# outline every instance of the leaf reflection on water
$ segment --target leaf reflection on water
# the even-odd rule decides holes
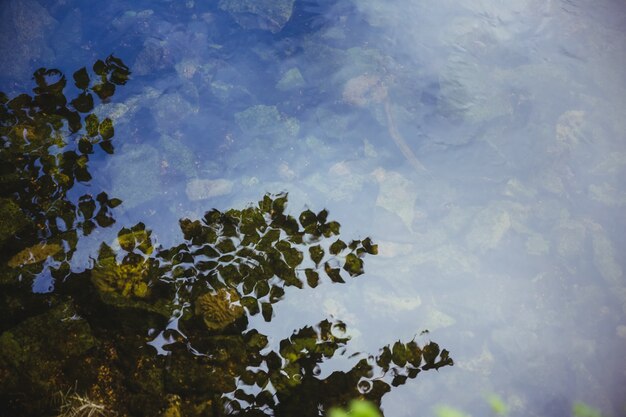
[[[268,337],[250,325],[249,318],[260,314],[267,323],[275,318],[274,305],[284,299],[287,287],[315,289],[326,276],[335,284],[364,274],[364,257],[379,253],[371,239],[345,241],[340,238],[340,223],[328,219],[328,211],[305,210],[296,218],[286,212],[288,194],[266,195],[257,205],[238,210],[209,210],[201,220],[180,219],[183,242],[168,248],[156,247],[145,223],[119,230],[115,245],[101,244],[94,266],[78,273],[68,267],[81,235],[87,236],[97,227],[108,227],[115,223],[112,210],[123,202],[102,192],[94,197],[88,193],[73,201],[70,192],[76,183],[90,182],[89,162],[96,144],[107,154],[113,154],[114,126],[110,119],[99,120],[94,113],[92,91],[102,102],[110,99],[118,85],[125,85],[130,73],[122,61],[112,56],[93,64],[94,77],[83,67],[72,76],[81,94],[68,102],[63,93],[67,81],[61,71],[41,69],[33,75],[37,84],[33,97],[23,94],[11,99],[1,94],[2,187],[0,202],[3,218],[0,239],[4,267],[0,282],[3,289],[1,312],[6,319],[0,330],[0,400],[11,412],[28,417],[53,412],[47,393],[66,392],[72,385],[94,404],[104,404],[113,415],[165,415],[210,416],[227,414],[250,415],[318,415],[319,411],[361,396],[379,405],[384,394],[424,371],[454,364],[447,351],[431,341],[421,347],[413,340],[383,347],[377,355],[356,354],[358,361],[350,370],[319,378],[320,364],[338,353],[342,355],[349,340],[344,322],[325,319],[312,326],[304,326],[278,343],[278,350],[271,349]],[[40,275],[57,280],[44,294],[32,294],[28,277]],[[32,290],[42,287],[35,277]]]

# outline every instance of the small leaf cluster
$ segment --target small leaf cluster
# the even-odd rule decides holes
[[[214,210],[207,212],[202,220],[181,219],[180,224],[185,240],[182,244],[158,253],[162,266],[161,275],[173,280],[183,279],[188,282],[203,281],[214,290],[226,287],[237,289],[241,294],[241,303],[251,316],[260,313],[269,322],[274,314],[272,305],[283,298],[287,286],[303,288],[305,283],[313,289],[320,283],[319,267],[323,266],[325,272],[332,282],[343,283],[346,274],[353,277],[363,274],[363,257],[368,254],[377,254],[377,246],[369,239],[351,241],[348,245],[336,236],[340,234],[340,223],[327,220],[328,212],[323,210],[316,214],[309,210],[303,211],[297,219],[285,213],[288,195],[283,193],[275,196],[268,194],[257,205],[240,210],[231,209],[225,212]],[[308,251],[310,267],[301,268]],[[321,247],[324,243],[330,247],[328,253]],[[337,237],[332,243],[327,242],[333,237]],[[344,263],[342,267],[331,266]]]
[[[91,233],[96,226],[106,227],[115,223],[110,210],[121,203],[120,199],[111,198],[105,193],[81,195],[76,201],[70,192],[77,183],[88,184],[93,178],[88,166],[90,157],[94,152],[94,145],[98,144],[103,151],[110,154],[114,151],[112,143],[114,129],[112,120],[107,118],[100,121],[94,112],[94,93],[102,101],[110,99],[115,90],[115,85],[124,85],[128,79],[131,72],[118,57],[110,56],[103,61],[99,60],[93,66],[94,75],[90,76],[86,68],[81,68],[73,74],[74,84],[81,92],[73,99],[66,98],[65,91],[68,83],[64,74],[57,69],[40,68],[32,74],[35,85],[32,95],[20,94],[12,98],[0,92],[0,197],[17,205],[25,218],[24,224],[29,226],[16,231],[13,238],[3,243],[5,248],[11,247],[10,253],[38,242],[66,243],[68,260],[74,251],[80,229],[86,235]]]

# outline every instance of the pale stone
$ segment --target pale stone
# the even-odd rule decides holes
[[[479,212],[473,223],[472,229],[466,237],[467,244],[470,248],[481,251],[493,249],[499,244],[503,237],[511,227],[512,223],[509,213],[501,208],[497,207],[489,207]]]
[[[196,201],[224,195],[231,193],[233,184],[231,181],[224,179],[218,179],[214,180],[206,179],[192,179],[187,184],[186,189],[186,193],[190,201]]]
[[[376,200],[376,205],[385,209],[399,216],[403,223],[406,225],[407,229],[412,230],[412,224],[414,217],[414,206],[417,195],[417,191],[412,182],[397,172],[387,171],[382,168],[378,168],[372,174],[379,184],[379,193]]]
[[[305,81],[299,69],[294,67],[287,71],[281,78],[276,85],[277,90],[286,91],[293,90],[305,86]]]

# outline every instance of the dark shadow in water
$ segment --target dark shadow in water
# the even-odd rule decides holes
[[[101,192],[95,198],[87,194],[73,201],[69,194],[77,182],[89,182],[88,159],[99,149],[112,154],[113,123],[110,119],[99,120],[93,112],[93,94],[106,101],[129,76],[128,68],[113,56],[94,65],[95,83],[84,68],[74,74],[75,85],[82,92],[69,103],[63,92],[67,81],[59,71],[41,69],[35,73],[34,97],[24,94],[11,99],[2,94],[2,168],[1,292],[0,379],[0,417],[14,415],[26,416],[69,415],[81,407],[118,416],[210,416],[235,415],[318,416],[333,405],[342,405],[359,396],[379,404],[384,393],[425,371],[453,364],[448,352],[432,342],[420,347],[414,340],[385,346],[375,355],[358,354],[352,369],[320,377],[320,364],[331,357],[344,354],[349,340],[344,322],[332,319],[299,329],[272,348],[266,336],[250,325],[252,316],[260,315],[267,323],[274,318],[274,305],[285,298],[287,287],[315,289],[325,279],[337,284],[364,273],[364,257],[378,253],[371,239],[345,241],[339,238],[340,223],[328,220],[328,212],[305,210],[296,218],[286,213],[287,194],[267,195],[256,205],[239,210],[208,211],[202,220],[180,219],[184,241],[169,248],[156,247],[144,223],[120,230],[114,243],[102,243],[93,267],[79,273],[71,271],[68,265],[80,236],[114,223],[111,209],[122,202]],[[36,294],[31,281],[48,270],[56,280],[54,288]]]

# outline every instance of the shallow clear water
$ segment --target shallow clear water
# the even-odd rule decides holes
[[[31,74],[39,67],[56,68],[68,75],[112,53],[130,67],[130,80],[106,103],[95,103],[98,118],[110,117],[115,125],[114,155],[97,154],[89,161],[93,180],[75,185],[69,198],[101,190],[123,202],[113,210],[116,224],[80,238],[71,263],[75,272],[92,265],[101,242],[113,242],[118,230],[143,221],[163,248],[181,241],[178,218],[200,218],[207,209],[241,208],[269,193],[289,192],[289,212],[328,209],[346,237],[371,238],[379,245],[379,255],[366,260],[365,274],[338,286],[327,281],[314,290],[288,290],[284,301],[276,306],[271,324],[252,317],[252,323],[275,345],[294,330],[331,316],[346,323],[351,338],[347,353],[372,352],[399,339],[406,341],[428,328],[418,341],[435,340],[450,351],[456,365],[424,374],[387,394],[381,404],[386,416],[435,415],[434,407],[443,403],[479,416],[490,412],[484,394],[496,393],[506,401],[513,415],[569,415],[572,402],[583,401],[614,417],[626,413],[626,278],[624,274],[626,183],[626,4],[617,0],[577,1],[538,0],[500,1],[296,1],[288,21],[230,14],[215,2],[183,1],[86,3],[72,0],[47,2],[9,0],[2,3],[0,89],[11,98],[32,88]],[[355,360],[343,355],[324,364],[323,375],[351,367]],[[32,289],[47,293],[55,283],[43,273]]]

